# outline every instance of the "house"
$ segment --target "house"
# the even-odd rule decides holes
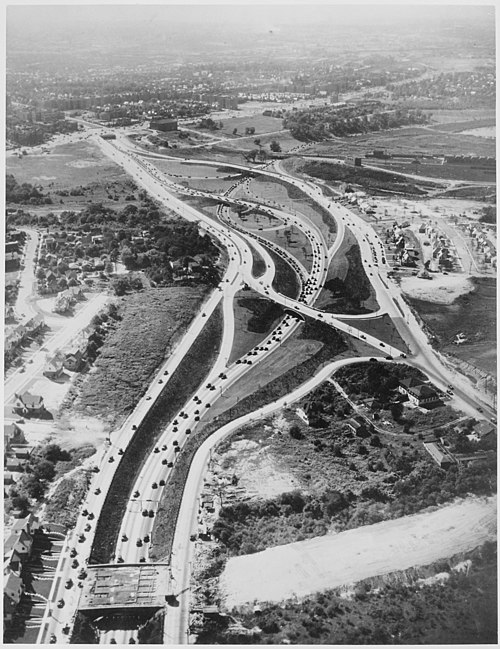
[[[474,425],[472,433],[467,437],[476,441],[493,438],[496,436],[496,427],[488,421],[482,420]]]
[[[83,352],[77,348],[76,350],[68,353],[65,356],[63,363],[64,368],[70,371],[80,371],[85,363],[84,356]]]
[[[423,445],[426,451],[430,454],[432,458],[441,468],[446,469],[452,466],[455,462],[453,457],[442,445],[437,442],[423,442]]]
[[[11,448],[11,452],[14,458],[21,460],[28,460],[31,454],[32,448],[31,446],[26,445],[24,446],[15,446]]]
[[[19,395],[15,395],[16,399],[14,407],[15,411],[24,416],[40,416],[45,410],[44,401],[42,396],[38,395],[33,395],[28,392]]]
[[[10,472],[23,472],[25,462],[22,460],[15,457],[9,456],[4,456],[4,469]]]
[[[409,401],[413,404],[420,407],[422,406],[435,405],[440,401],[440,397],[431,385],[425,383],[413,377],[407,379],[403,379],[398,387],[398,391],[402,394],[408,396]]]
[[[6,320],[10,320],[14,318],[15,318],[15,311],[13,306],[11,305],[5,305],[5,314],[4,319]]]
[[[18,606],[19,606],[24,590],[23,583],[21,577],[13,572],[8,571],[4,576],[3,616],[4,624],[10,624],[13,620]]]
[[[32,512],[26,516],[16,521],[12,526],[11,531],[16,533],[23,530],[31,536],[40,529],[40,524],[38,518]]]
[[[14,423],[4,424],[4,450],[7,451],[14,445],[25,444],[26,442],[22,429]]]
[[[33,543],[33,539],[24,528],[11,533],[4,542],[4,558],[9,557],[14,549],[21,559],[22,562],[26,561],[30,555]]]
[[[4,470],[3,475],[4,473],[4,487],[6,486],[10,486],[16,483],[15,475],[11,472],[7,471]]]
[[[43,375],[52,380],[55,380],[60,378],[64,372],[63,364],[61,360],[56,356],[48,361],[43,371]]]

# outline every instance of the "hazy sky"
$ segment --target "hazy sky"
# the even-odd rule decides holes
[[[347,5],[335,4],[246,4],[233,2],[228,4],[197,4],[127,5],[113,4],[79,5],[74,4],[11,6],[7,7],[7,28],[39,29],[79,24],[84,25],[102,22],[140,24],[155,23],[159,21],[172,24],[189,23],[204,25],[232,24],[254,28],[278,25],[333,22],[337,24],[393,24],[397,22],[423,21],[440,22],[454,20],[467,20],[468,16],[493,20],[493,7],[481,6],[439,5],[409,5],[405,3],[396,5],[354,4]]]

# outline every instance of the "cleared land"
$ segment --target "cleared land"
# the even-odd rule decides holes
[[[274,548],[253,555],[230,558],[220,580],[225,606],[229,609],[254,601],[275,602],[294,597],[303,597],[319,591],[353,583],[371,577],[430,563],[476,547],[496,538],[496,496],[485,499],[467,499],[429,513],[419,514],[343,532],[334,536],[326,536]]]

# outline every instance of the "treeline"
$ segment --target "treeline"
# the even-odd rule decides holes
[[[354,105],[339,109],[330,107],[287,112],[283,122],[284,127],[289,129],[292,136],[302,142],[327,140],[332,136],[344,136],[383,130],[416,124],[426,124],[429,120],[428,116],[419,109],[412,109],[398,108],[390,110],[368,108],[363,105]]]
[[[12,174],[6,174],[5,190],[6,194],[6,203],[28,204],[33,205],[52,204],[52,200],[49,196],[45,195],[34,186],[28,183],[24,183],[20,185]]]

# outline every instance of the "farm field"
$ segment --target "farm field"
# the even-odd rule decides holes
[[[221,120],[223,124],[222,129],[215,131],[211,134],[216,135],[231,136],[238,140],[241,137],[245,137],[245,128],[250,127],[255,128],[255,132],[251,137],[255,138],[264,133],[283,131],[282,119],[263,115],[251,115],[253,116],[232,117]],[[233,136],[233,130],[237,127],[237,135]]]

